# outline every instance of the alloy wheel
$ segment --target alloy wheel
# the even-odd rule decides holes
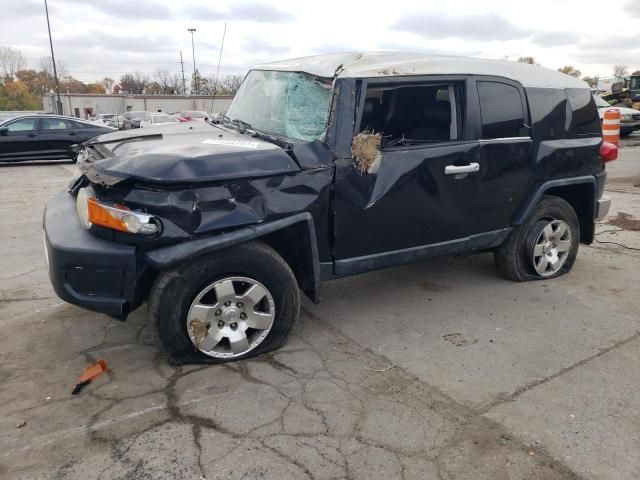
[[[196,349],[208,356],[228,359],[242,356],[259,346],[268,335],[273,325],[275,317],[275,306],[273,297],[267,288],[257,280],[246,277],[235,276],[220,279],[204,288],[194,299],[187,314],[187,328],[189,336]]]

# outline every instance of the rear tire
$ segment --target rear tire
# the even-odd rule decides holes
[[[522,224],[515,227],[501,246],[496,249],[494,256],[497,269],[500,275],[508,279],[519,282],[554,278],[570,271],[576,258],[579,245],[580,233],[580,228],[577,216],[571,205],[562,198],[554,196],[543,196],[541,200],[527,220]]]
[[[285,341],[299,315],[300,301],[299,289],[295,277],[288,264],[270,247],[260,242],[248,242],[181,265],[175,269],[161,273],[154,283],[149,300],[149,314],[155,326],[160,346],[172,364],[197,363],[223,363],[252,357],[279,348]]]

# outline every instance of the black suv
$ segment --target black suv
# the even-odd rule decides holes
[[[595,220],[605,215],[610,203],[604,196],[605,162],[616,157],[616,147],[602,142],[598,112],[587,83],[541,67],[512,62],[396,53],[325,55],[263,65],[249,72],[227,113],[210,122],[175,124],[149,134],[123,132],[104,135],[81,145],[78,156],[79,172],[68,189],[51,199],[45,213],[46,247],[52,284],[62,300],[123,319],[146,300],[161,343],[172,362],[221,362],[251,357],[282,345],[299,313],[300,290],[317,303],[322,281],[437,256],[492,250],[499,274],[516,281],[551,278],[570,271],[580,244],[593,242]]]

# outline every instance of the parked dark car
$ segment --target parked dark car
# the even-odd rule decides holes
[[[50,115],[33,115],[12,118],[0,123],[0,162],[13,162],[33,160],[55,160],[74,159],[76,154],[70,150],[71,145],[81,143],[99,135],[116,131],[109,127],[71,117]]]
[[[616,158],[617,147],[603,143],[597,109],[587,83],[555,71],[514,62],[392,53],[324,55],[263,65],[248,73],[226,116],[217,116],[217,123],[179,123],[152,135],[129,132],[106,135],[84,144],[79,156],[79,174],[71,186],[51,199],[45,213],[46,246],[51,281],[58,296],[69,302],[123,319],[146,299],[163,348],[173,362],[222,362],[250,357],[282,346],[298,315],[301,289],[313,302],[319,301],[321,282],[436,256],[493,251],[499,274],[514,281],[548,280],[571,270],[580,244],[593,242],[595,220],[606,215],[610,202],[604,196],[605,162]]]
[[[122,128],[125,130],[139,128],[141,121],[150,113],[146,111],[128,111],[124,113],[122,123]]]

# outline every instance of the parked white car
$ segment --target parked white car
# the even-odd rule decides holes
[[[164,113],[153,113],[145,116],[140,123],[140,128],[147,128],[152,126],[165,125],[169,124],[178,123],[178,120],[174,116]]]
[[[620,136],[625,137],[640,129],[640,110],[623,107],[613,107],[600,96],[594,95],[594,97],[601,121],[602,122],[605,111],[610,108],[614,108],[620,111],[621,118],[620,119]]]
[[[98,114],[90,120],[103,124],[107,124],[107,121],[112,119],[117,115],[114,113],[101,113],[103,114]]]

